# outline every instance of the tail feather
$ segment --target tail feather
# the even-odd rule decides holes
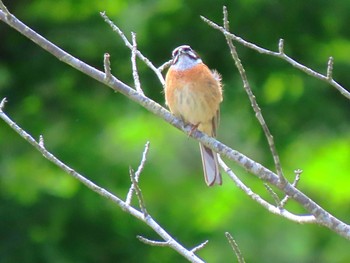
[[[208,186],[212,186],[215,184],[221,185],[222,184],[222,180],[221,175],[219,171],[218,159],[218,155],[214,151],[200,143],[200,148],[205,179],[206,183]]]

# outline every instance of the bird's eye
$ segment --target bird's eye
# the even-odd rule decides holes
[[[191,48],[187,47],[186,46],[183,50],[185,53],[186,51],[186,53],[191,51]]]

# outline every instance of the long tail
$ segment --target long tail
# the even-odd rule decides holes
[[[222,183],[222,178],[220,172],[219,173],[218,157],[217,153],[216,153],[209,148],[200,143],[200,148],[205,179],[206,183],[208,186],[212,186],[215,184],[221,185]]]

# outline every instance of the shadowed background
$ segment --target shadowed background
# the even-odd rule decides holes
[[[231,262],[234,256],[224,235],[227,230],[235,237],[247,262],[338,262],[350,262],[349,242],[324,228],[313,225],[299,225],[269,213],[236,188],[226,175],[222,187],[209,188],[205,186],[197,143],[133,102],[62,63],[4,24],[0,22],[0,98],[7,97],[6,112],[23,128],[38,139],[40,134],[44,135],[46,148],[70,166],[101,186],[121,197],[125,196],[130,185],[129,166],[137,169],[146,141],[150,141],[150,152],[140,183],[149,213],[176,239],[190,249],[209,238],[209,244],[197,254],[208,262]],[[249,41],[276,51],[279,38],[285,39],[285,53],[325,75],[328,57],[334,56],[334,78],[349,89],[350,53],[349,11],[350,2],[346,0],[294,2],[246,0],[226,1],[133,0],[105,1],[42,0],[28,1],[4,1],[11,12],[33,29],[71,54],[99,69],[103,69],[103,53],[110,52],[112,73],[129,85],[133,85],[129,50],[98,14],[103,10],[130,37],[130,31],[136,32],[139,50],[158,66],[170,59],[172,49],[182,44],[190,44],[209,67],[217,69],[223,75],[224,93],[218,139],[273,170],[273,163],[265,138],[251,108],[223,36],[202,21],[200,14],[221,24],[223,4],[228,6],[231,31]],[[8,127],[0,121],[0,262],[141,262],[186,262],[170,248],[151,247],[137,241],[136,234],[159,240],[151,230],[109,202],[89,190],[47,161]],[[237,45],[239,54],[260,107],[275,139],[285,174],[293,181],[293,170],[299,168],[304,171],[299,188],[330,212],[346,222],[350,222],[350,177],[350,103],[332,87],[293,68],[284,62]],[[164,105],[162,87],[155,76],[142,62],[138,61],[140,77],[145,95]],[[261,182],[232,163],[232,168],[252,189],[273,203]],[[297,213],[306,212],[291,201],[286,207]]]

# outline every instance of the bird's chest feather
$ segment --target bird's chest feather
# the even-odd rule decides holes
[[[219,85],[208,68],[202,64],[201,64],[184,71],[179,71],[173,70],[168,73],[166,81],[166,97],[167,103],[170,109],[175,115],[180,116],[186,121],[194,124],[207,122],[214,117],[218,109],[221,98],[220,86]]]

